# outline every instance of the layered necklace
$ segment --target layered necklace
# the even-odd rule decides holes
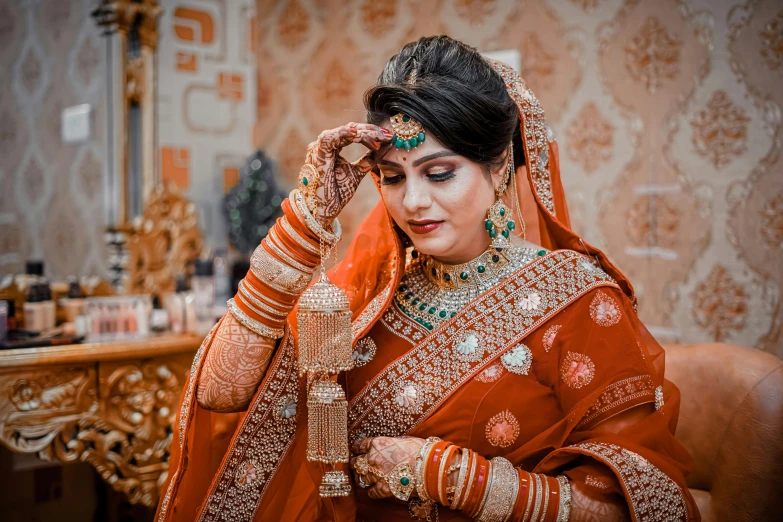
[[[513,245],[505,248],[489,248],[476,258],[463,264],[449,265],[413,250],[408,255],[405,273],[395,295],[395,303],[402,312],[429,330],[434,330],[483,293],[496,285],[506,277],[548,252],[544,250]]]

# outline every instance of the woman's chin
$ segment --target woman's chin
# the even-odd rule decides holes
[[[419,252],[436,258],[442,256],[447,255],[453,246],[453,241],[449,241],[448,237],[441,236],[439,237],[434,235],[431,237],[411,237],[415,249]]]

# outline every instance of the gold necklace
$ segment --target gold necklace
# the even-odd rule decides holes
[[[544,250],[513,245],[505,248],[489,248],[476,258],[466,263],[451,265],[439,261],[429,256],[423,255],[414,250],[409,254],[405,273],[395,295],[395,303],[402,312],[429,330],[433,330],[452,317],[465,306],[508,276],[537,258],[546,254]]]

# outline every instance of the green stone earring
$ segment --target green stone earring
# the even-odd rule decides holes
[[[492,241],[491,245],[495,248],[504,248],[511,245],[510,239],[510,232],[513,231],[516,225],[512,218],[510,209],[504,203],[499,195],[497,199],[488,210],[487,218],[485,222],[485,227]]]
[[[397,149],[403,148],[407,151],[409,151],[425,141],[425,135],[422,124],[409,116],[399,113],[391,117],[390,121],[392,130],[394,134],[391,141]]]

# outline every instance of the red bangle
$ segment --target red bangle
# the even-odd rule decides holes
[[[446,448],[452,445],[450,442],[444,441],[440,441],[433,445],[427,458],[426,469],[425,487],[430,497],[437,500],[438,498],[437,492],[438,488],[438,473],[440,460]]]
[[[525,510],[528,503],[529,493],[532,487],[530,474],[522,469],[517,468],[519,479],[519,489],[510,522],[522,522],[525,514]]]
[[[555,522],[557,517],[559,508],[560,488],[559,482],[553,477],[545,476],[549,484],[549,502],[545,520],[542,522]]]
[[[477,470],[474,485],[467,503],[463,510],[470,518],[474,518],[479,514],[477,513],[480,502],[483,497],[487,483],[489,467],[489,462],[484,458],[478,455]]]

